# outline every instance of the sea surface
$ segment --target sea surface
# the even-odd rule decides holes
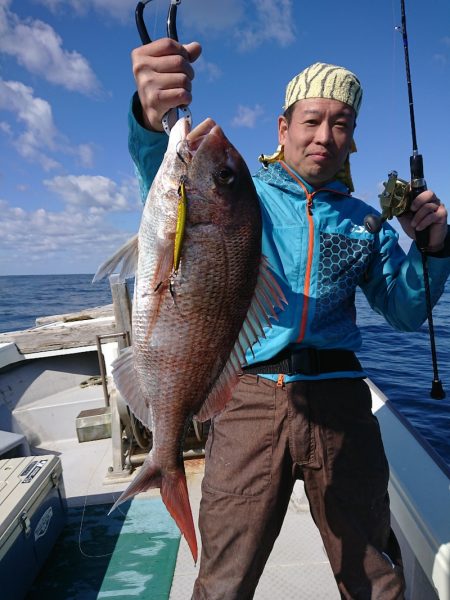
[[[428,327],[426,323],[419,332],[407,333],[396,332],[378,315],[371,310],[361,292],[357,293],[356,302],[359,326],[362,332],[363,346],[358,355],[370,378],[390,399],[398,409],[450,467],[450,280],[445,291],[433,312],[439,372],[447,397],[443,400],[435,400],[429,397],[433,375]],[[0,276],[0,332],[20,330],[34,326],[36,317],[61,314],[112,303],[108,281],[92,284],[92,275],[70,275]]]

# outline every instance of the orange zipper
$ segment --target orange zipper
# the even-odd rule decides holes
[[[306,330],[309,301],[309,294],[311,278],[312,264],[314,245],[314,225],[312,215],[312,204],[313,206],[312,196],[307,191],[307,196],[306,213],[308,221],[308,250],[306,270],[305,274],[304,293],[304,301],[301,322],[300,332],[296,341],[299,343],[304,339]]]
[[[306,197],[306,215],[308,223],[308,248],[307,261],[305,274],[304,291],[304,300],[299,334],[296,341],[298,344],[302,341],[305,335],[306,329],[309,300],[309,295],[311,276],[313,252],[314,248],[314,225],[312,216],[313,198],[314,192],[310,193],[304,184],[286,164],[280,161],[280,164],[293,179],[297,182],[304,192]]]

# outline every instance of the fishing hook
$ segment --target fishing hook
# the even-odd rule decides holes
[[[186,118],[190,126],[192,122],[192,115],[188,106],[180,106],[171,109],[163,115],[162,122],[163,128],[167,135],[170,135],[171,128],[170,123],[178,121],[182,117]],[[135,11],[135,15],[136,25],[143,45],[149,44],[152,41],[149,35],[144,20],[143,15],[144,7],[152,0],[140,0],[137,5]],[[170,0],[169,8],[166,25],[167,27],[167,37],[179,42],[176,24],[177,8],[182,0]]]
[[[179,147],[183,142],[183,140],[181,140],[177,143],[176,150],[176,154],[180,161],[186,166],[187,166],[186,160],[185,159],[181,153],[179,149]]]

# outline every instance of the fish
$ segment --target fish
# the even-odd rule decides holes
[[[132,316],[132,345],[123,351],[113,364],[112,374],[116,387],[135,416],[152,431],[153,444],[139,472],[111,509],[137,494],[152,488],[160,488],[162,500],[188,543],[193,559],[197,562],[198,550],[183,461],[183,440],[192,418],[204,422],[221,412],[230,399],[246,361],[246,352],[265,335],[265,330],[277,316],[276,306],[282,311],[287,301],[262,252],[262,217],[258,196],[246,163],[213,119],[207,119],[191,131],[185,118],[175,124],[170,134],[167,150],[147,196],[138,233],[98,269],[94,281],[104,278],[121,264],[120,277],[135,276]]]

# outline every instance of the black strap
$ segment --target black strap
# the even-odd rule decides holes
[[[361,364],[352,351],[342,350],[338,349],[334,350],[318,350],[314,348],[305,348],[303,349],[287,349],[281,352],[270,360],[257,363],[244,368],[243,371],[248,374],[285,374],[292,375],[296,374],[313,375],[318,375],[324,373],[335,372],[362,371]]]

